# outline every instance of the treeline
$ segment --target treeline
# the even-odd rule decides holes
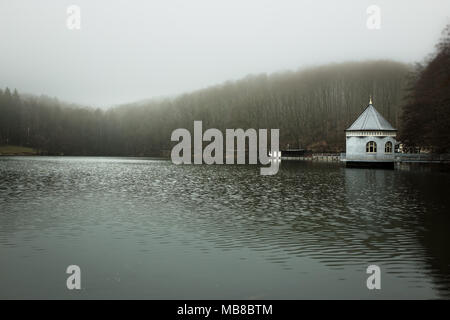
[[[390,61],[367,61],[335,64],[269,75],[255,75],[166,100],[131,104],[105,110],[89,108],[66,104],[51,98],[20,95],[7,89],[0,91],[0,144],[14,144],[36,148],[43,153],[71,155],[140,156],[160,155],[171,148],[170,135],[175,128],[192,128],[194,120],[203,120],[203,128],[218,128],[225,132],[225,128],[280,128],[280,146],[295,148],[299,147],[317,151],[339,152],[345,149],[344,131],[367,106],[369,97],[373,95],[374,105],[394,126],[398,126],[410,67],[401,63]]]
[[[437,46],[437,50],[425,65],[418,65],[415,72],[411,78],[408,93],[408,100],[403,109],[401,132],[400,138],[404,144],[412,150],[416,151],[422,148],[427,148],[436,153],[450,152],[450,24],[445,28],[441,40]]]

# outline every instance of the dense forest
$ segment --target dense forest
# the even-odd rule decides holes
[[[0,145],[18,145],[32,147],[44,154],[85,155],[145,156],[160,155],[171,148],[170,135],[175,128],[192,128],[194,120],[203,120],[203,128],[217,128],[223,131],[227,128],[280,128],[280,146],[294,148],[301,147],[316,151],[344,151],[344,131],[367,106],[369,95],[374,96],[374,105],[394,126],[398,126],[410,67],[401,63],[390,61],[368,61],[327,65],[269,75],[253,75],[237,81],[222,84],[164,100],[131,104],[103,110],[67,104],[52,98],[21,95],[7,88],[0,91]]]
[[[445,28],[441,40],[437,46],[436,51],[428,60],[424,65],[418,65],[415,72],[411,78],[408,90],[408,99],[406,104],[404,105],[401,119],[400,138],[411,150],[416,150],[424,147],[428,148],[437,153],[450,152],[450,24]]]

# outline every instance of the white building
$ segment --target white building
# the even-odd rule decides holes
[[[346,166],[353,166],[380,167],[394,167],[394,147],[396,143],[395,139],[397,130],[385,119],[381,115],[373,106],[370,98],[369,104],[362,114],[357,119],[346,131]]]

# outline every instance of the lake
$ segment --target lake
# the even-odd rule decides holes
[[[259,176],[259,166],[240,165],[174,165],[169,160],[135,158],[36,157],[1,157],[0,162],[0,299],[37,298],[216,299],[297,299],[322,298],[353,299],[406,298],[411,299],[450,298],[450,174],[422,166],[403,166],[394,170],[348,169],[338,164],[284,161],[276,176]],[[77,264],[81,269],[82,290],[68,290],[66,286],[66,267]],[[373,263],[381,268],[381,290],[368,290],[366,268]]]

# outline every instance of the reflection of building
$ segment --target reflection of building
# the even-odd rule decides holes
[[[374,108],[370,99],[369,105],[357,119],[346,131],[346,166],[390,167],[394,167],[394,147],[396,143],[396,131],[387,120],[383,118],[379,112]]]

